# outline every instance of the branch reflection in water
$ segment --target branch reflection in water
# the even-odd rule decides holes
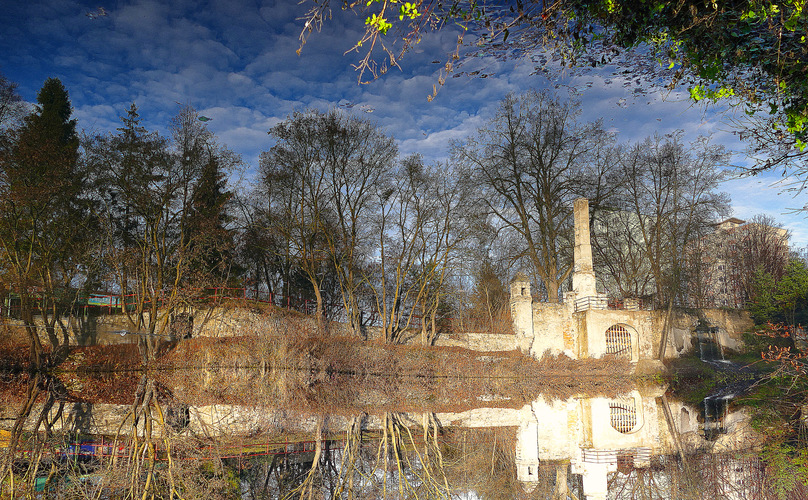
[[[221,387],[222,375],[181,373],[137,373],[112,379],[109,390],[90,401],[77,401],[78,384],[104,385],[101,378],[71,378],[67,386],[54,376],[37,373],[4,381],[4,397],[11,404],[2,411],[5,431],[2,482],[4,494],[33,497],[43,492],[65,498],[453,498],[477,495],[484,498],[695,498],[723,496],[730,498],[768,498],[766,469],[756,454],[749,451],[756,443],[745,412],[728,410],[723,417],[721,434],[705,428],[699,409],[665,398],[663,388],[641,386],[620,395],[555,398],[538,396],[532,403],[479,401],[478,407],[459,411],[354,411],[335,404],[338,413],[311,412],[261,405],[231,404],[222,396],[238,389]],[[182,385],[168,385],[168,381],[213,380],[199,405],[184,399]],[[262,376],[232,371],[225,377],[235,384]]]

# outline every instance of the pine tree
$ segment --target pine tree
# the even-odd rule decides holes
[[[226,227],[231,219],[227,212],[227,205],[233,194],[226,190],[227,180],[220,168],[219,159],[213,151],[209,151],[207,161],[204,165],[200,176],[193,188],[189,217],[185,233],[189,243],[191,259],[191,269],[196,281],[206,285],[221,284],[227,279],[233,258],[234,244],[232,232]]]
[[[57,321],[71,301],[65,296],[71,289],[88,231],[82,226],[89,222],[89,205],[84,195],[86,177],[79,167],[79,142],[68,93],[59,80],[52,77],[46,81],[38,94],[36,111],[25,118],[20,129],[5,135],[0,152],[0,243],[12,290],[20,296],[21,316],[27,328],[32,345],[32,363],[42,362],[42,350],[33,320],[35,299],[39,294],[39,307],[45,319],[47,335],[54,348],[68,344],[67,330],[62,326],[63,340],[57,337],[55,329]]]

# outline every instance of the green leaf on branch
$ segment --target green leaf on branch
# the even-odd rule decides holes
[[[371,26],[383,35],[386,35],[388,30],[392,27],[392,24],[389,22],[382,16],[373,13],[371,17],[366,18],[365,24]]]
[[[399,7],[399,19],[403,20],[405,16],[412,20],[420,16],[422,14],[417,11],[417,4],[408,2],[406,2]]]

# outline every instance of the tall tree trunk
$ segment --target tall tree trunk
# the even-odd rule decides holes
[[[658,358],[660,361],[664,361],[664,357],[671,327],[671,320],[674,301],[673,297],[670,297],[668,301],[668,305],[664,322],[662,331],[658,353]]]
[[[315,315],[318,332],[318,334],[323,335],[327,334],[327,327],[325,319],[323,299],[321,291],[318,285],[313,283],[313,290],[315,295],[316,301],[316,308]]]
[[[31,299],[26,293],[21,291],[20,295],[21,317],[26,333],[29,339],[30,347],[30,354],[29,359],[31,368],[38,369],[42,367],[44,360],[44,354],[42,344],[38,334],[38,330],[34,320],[33,309]]]

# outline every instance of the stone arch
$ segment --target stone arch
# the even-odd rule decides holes
[[[615,357],[632,361],[638,361],[638,336],[636,330],[628,324],[618,323],[609,327],[605,332],[606,354]]]

